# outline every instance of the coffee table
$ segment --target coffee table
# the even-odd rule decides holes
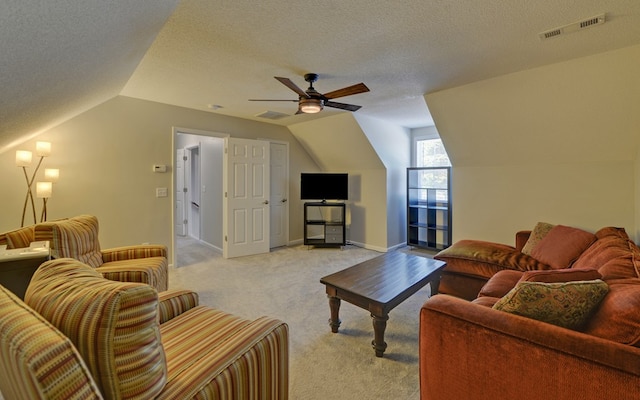
[[[374,337],[372,344],[377,357],[382,357],[387,345],[384,341],[384,336],[389,312],[428,283],[430,283],[432,295],[437,293],[442,269],[447,265],[441,261],[396,251],[392,251],[322,278],[320,282],[325,285],[329,301],[331,317],[329,323],[333,333],[337,333],[341,322],[339,318],[339,311],[341,299],[369,311],[373,319]]]

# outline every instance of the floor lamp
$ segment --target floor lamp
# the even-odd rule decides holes
[[[40,222],[43,222],[47,220],[47,201],[52,195],[52,182],[36,182],[36,196],[43,199],[43,205]]]
[[[17,167],[22,167],[24,174],[27,187],[21,221],[21,227],[24,227],[27,205],[30,201],[33,216],[34,224],[37,223],[36,217],[35,204],[32,191],[32,186],[36,175],[41,165],[44,158],[50,155],[51,151],[51,143],[39,141],[40,142],[36,142],[36,153],[40,158],[30,179],[27,172],[27,167],[31,165],[32,159],[32,152],[30,151],[20,150],[16,151],[16,157],[15,162]]]

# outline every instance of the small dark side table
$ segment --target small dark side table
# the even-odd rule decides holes
[[[31,247],[15,249],[6,249],[0,248],[0,284],[15,294],[23,300],[27,288],[32,276],[40,265],[44,262],[50,259],[50,251],[48,243],[36,242]]]

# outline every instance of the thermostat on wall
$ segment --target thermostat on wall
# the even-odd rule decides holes
[[[154,165],[153,167],[153,171],[156,172],[160,173],[161,171],[162,173],[166,172],[167,168],[167,166],[165,165]]]

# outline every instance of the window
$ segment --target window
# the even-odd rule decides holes
[[[416,139],[415,144],[416,166],[419,167],[438,167],[451,166],[451,164],[441,139],[437,138],[438,139]]]
[[[412,134],[412,151],[413,165],[416,167],[451,167],[450,161],[441,139],[434,127],[416,129]],[[437,171],[432,171],[420,175],[420,184],[426,187],[439,188],[447,188],[448,183],[447,179],[448,175],[444,169]],[[437,201],[448,202],[448,191],[436,191],[436,197]],[[420,200],[426,201],[426,197]]]

